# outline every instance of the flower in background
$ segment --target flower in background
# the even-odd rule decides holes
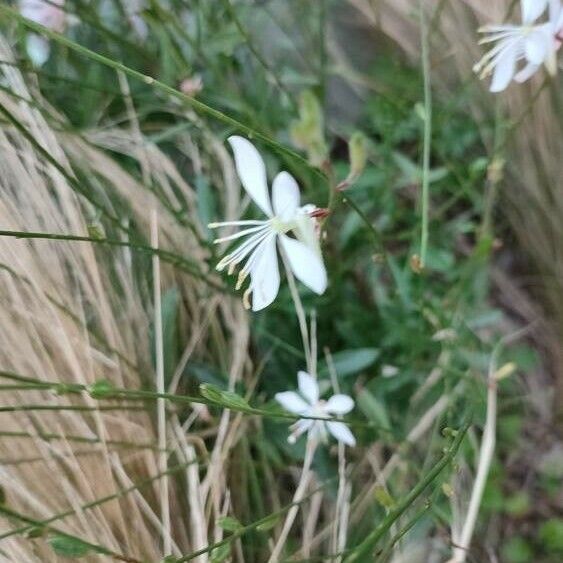
[[[311,205],[300,206],[300,192],[296,181],[288,172],[280,172],[274,179],[270,199],[264,162],[257,150],[248,140],[238,136],[231,136],[228,140],[234,152],[236,167],[241,183],[251,198],[266,215],[267,220],[243,220],[209,224],[210,229],[234,226],[245,228],[237,233],[217,239],[216,244],[246,237],[245,241],[219,262],[216,269],[220,271],[227,268],[230,275],[244,260],[244,265],[238,274],[237,289],[241,287],[246,278],[250,276],[250,285],[244,295],[245,306],[249,309],[249,296],[252,295],[252,311],[258,311],[270,305],[278,294],[280,282],[277,249],[278,241],[296,278],[317,294],[323,294],[327,286],[327,276],[320,250],[315,218],[322,211]],[[287,233],[291,233],[297,238],[291,238]]]
[[[181,92],[189,96],[194,97],[202,91],[203,87],[203,79],[199,74],[195,74],[190,77],[186,78],[181,82],[180,87]]]
[[[490,88],[491,92],[499,92],[504,90],[513,79],[519,82],[523,82],[530,78],[541,66],[545,65],[550,74],[554,75],[557,69],[556,58],[557,51],[561,44],[560,34],[563,29],[563,8],[560,0],[521,0],[522,25],[496,25],[481,27],[480,32],[488,34],[481,42],[482,44],[491,43],[497,43],[473,69],[483,77],[493,74],[492,82]],[[536,22],[549,6],[548,21],[541,23]],[[524,67],[518,70],[518,64],[521,60],[525,62]]]
[[[308,432],[311,439],[319,439],[326,441],[329,433],[338,441],[350,446],[355,446],[356,442],[355,438],[345,423],[339,421],[329,420],[336,415],[344,415],[350,412],[354,407],[354,400],[346,394],[336,394],[326,401],[320,399],[319,387],[316,378],[301,370],[298,374],[298,382],[299,394],[292,391],[277,393],[275,397],[282,407],[294,414],[302,416],[317,417],[313,419],[301,419],[291,426],[292,432],[288,439],[289,443],[294,443],[303,433]],[[318,418],[328,419],[326,421]]]
[[[20,0],[19,4],[19,8],[21,15],[53,31],[61,33],[65,30],[66,24],[66,17],[63,8],[66,0],[51,0],[48,2],[44,0]],[[49,40],[35,33],[28,33],[26,40],[26,49],[28,54],[34,65],[41,66],[48,60],[50,53],[50,45]]]

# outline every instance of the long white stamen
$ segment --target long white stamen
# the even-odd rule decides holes
[[[260,220],[239,220],[237,221],[217,222],[213,222],[208,224],[208,228],[219,228],[231,226],[257,225],[265,224],[268,221]]]
[[[259,232],[266,229],[271,228],[266,224],[264,225],[248,228],[228,236],[222,237],[214,240],[214,243],[217,244],[237,239],[253,233]]]
[[[242,260],[271,233],[267,230],[254,234],[232,253],[224,257],[216,267],[220,272],[225,266],[230,265],[234,266]]]

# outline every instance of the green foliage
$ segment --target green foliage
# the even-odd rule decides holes
[[[541,542],[543,542],[544,549],[549,553],[556,554],[563,556],[563,519],[559,518],[551,518],[540,526],[538,535]]]

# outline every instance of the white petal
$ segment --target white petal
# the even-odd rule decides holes
[[[275,299],[279,291],[280,281],[276,245],[276,237],[273,235],[264,241],[256,251],[255,261],[250,268],[252,297],[252,311],[258,311],[270,305]]]
[[[547,35],[542,29],[538,29],[527,36],[525,43],[525,47],[526,59],[533,64],[539,65],[543,63],[546,57],[550,42],[553,39]]]
[[[512,79],[515,73],[518,50],[516,46],[512,46],[508,48],[500,55],[496,65],[490,90],[492,92],[500,92],[506,89],[506,88]]]
[[[292,432],[288,438],[288,442],[292,444],[296,442],[299,437],[305,432],[310,430],[314,430],[315,426],[314,427],[315,421],[308,419],[298,420],[291,428]]]
[[[353,409],[355,404],[353,399],[347,395],[343,394],[336,394],[330,398],[327,402],[325,406],[325,410],[333,414],[341,415],[349,413]]]
[[[297,414],[303,414],[310,407],[297,393],[292,391],[277,393],[275,396],[276,401],[286,410],[292,413]]]
[[[546,9],[548,0],[521,0],[522,19],[525,24],[533,23],[544,11]]]
[[[313,291],[319,295],[323,294],[327,286],[327,274],[324,264],[320,255],[304,243],[295,239],[290,238],[286,235],[281,235],[280,239],[290,265],[292,271],[299,280]]]
[[[299,187],[293,176],[286,172],[280,172],[274,179],[272,189],[272,196],[273,208],[275,215],[284,221],[290,221],[295,215],[300,203],[300,192]]]
[[[301,394],[312,406],[318,403],[319,397],[319,388],[316,379],[306,372],[302,371],[298,371],[298,387]]]
[[[329,431],[333,436],[338,441],[350,446],[356,446],[356,441],[354,436],[347,426],[341,422],[335,422],[331,421],[326,423]]]
[[[34,66],[39,67],[45,64],[49,57],[50,53],[50,45],[48,40],[36,34],[29,34],[26,39],[26,49],[29,57],[34,65]]]
[[[540,67],[539,66],[531,63],[528,63],[525,67],[514,76],[514,80],[520,83],[522,83],[526,81],[537,72]]]
[[[268,216],[272,216],[272,210],[268,191],[266,171],[263,159],[252,143],[246,139],[239,136],[230,136],[228,140],[233,150],[237,172],[243,186],[247,192],[254,201]]]

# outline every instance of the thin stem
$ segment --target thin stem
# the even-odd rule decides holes
[[[388,515],[378,527],[372,532],[367,537],[350,556],[345,559],[345,563],[366,561],[366,559],[382,537],[388,532],[391,527],[406,511],[417,499],[424,491],[453,460],[470,425],[468,420],[459,431],[452,445],[447,449],[445,454],[432,468],[424,477],[398,505]]]
[[[159,256],[160,258],[190,274],[194,277],[201,279],[218,291],[226,291],[215,282],[206,278],[190,261],[172,252],[152,247],[144,244],[111,239],[65,234],[60,234],[41,232],[16,231],[10,230],[0,230],[0,236],[11,237],[21,239],[34,239],[57,240],[80,242],[87,242],[119,247],[125,247]]]
[[[74,539],[79,541],[97,554],[109,556],[113,559],[129,563],[142,563],[141,561],[135,558],[117,553],[101,545],[92,543],[84,540],[78,537],[59,530],[53,527],[44,525],[39,521],[19,513],[12,509],[11,509],[4,505],[0,505],[0,514],[26,523],[32,526],[36,526],[43,527],[55,534],[59,534],[65,537]]]
[[[288,284],[295,308],[301,333],[308,372],[314,375],[313,370],[313,363],[311,353],[309,337],[306,316],[300,297],[295,281],[295,279],[284,251],[281,248],[281,254],[287,276]]]
[[[301,477],[294,495],[293,500],[294,506],[292,506],[288,512],[281,532],[269,558],[267,563],[277,563],[289,533],[297,515],[299,508],[297,503],[301,502],[308,486],[312,475],[311,468],[312,463],[317,444],[316,440],[308,436],[307,441],[306,449]]]
[[[174,403],[185,404],[201,404],[219,407],[233,411],[247,414],[291,421],[305,419],[326,421],[326,418],[315,416],[295,415],[282,411],[272,411],[230,402],[224,402],[220,399],[215,400],[203,397],[196,397],[142,390],[135,390],[113,387],[101,390],[82,384],[69,384],[57,382],[48,382],[22,376],[4,371],[0,371],[0,378],[12,379],[26,383],[42,383],[49,386],[43,388],[54,391],[59,394],[86,392],[98,400],[156,400],[161,398]],[[54,405],[36,405],[37,410],[84,410],[88,411],[121,409],[142,410],[141,406],[128,406],[124,405],[91,407],[71,405],[67,407]],[[371,423],[334,418],[335,421],[341,421],[352,427],[376,429],[380,431],[392,433],[390,429]],[[0,413],[3,408],[7,412],[23,410],[19,405],[11,407],[0,407]]]
[[[35,521],[33,524],[29,524],[0,534],[0,541],[10,537],[28,532],[33,527],[47,527],[54,522],[75,514],[79,511],[87,511],[112,501],[123,497],[130,493],[152,484],[163,476],[159,473],[149,477],[120,490],[110,495],[96,499],[80,506],[54,515],[42,520]],[[190,466],[198,463],[197,458],[188,462],[182,463],[168,469],[167,474],[176,474]]]
[[[419,0],[422,56],[422,61],[424,84],[424,127],[423,150],[422,191],[422,221],[420,255],[420,264],[423,269],[426,263],[429,232],[429,197],[430,175],[430,161],[432,129],[432,98],[431,85],[428,30],[425,17],[424,4],[423,0]]]

